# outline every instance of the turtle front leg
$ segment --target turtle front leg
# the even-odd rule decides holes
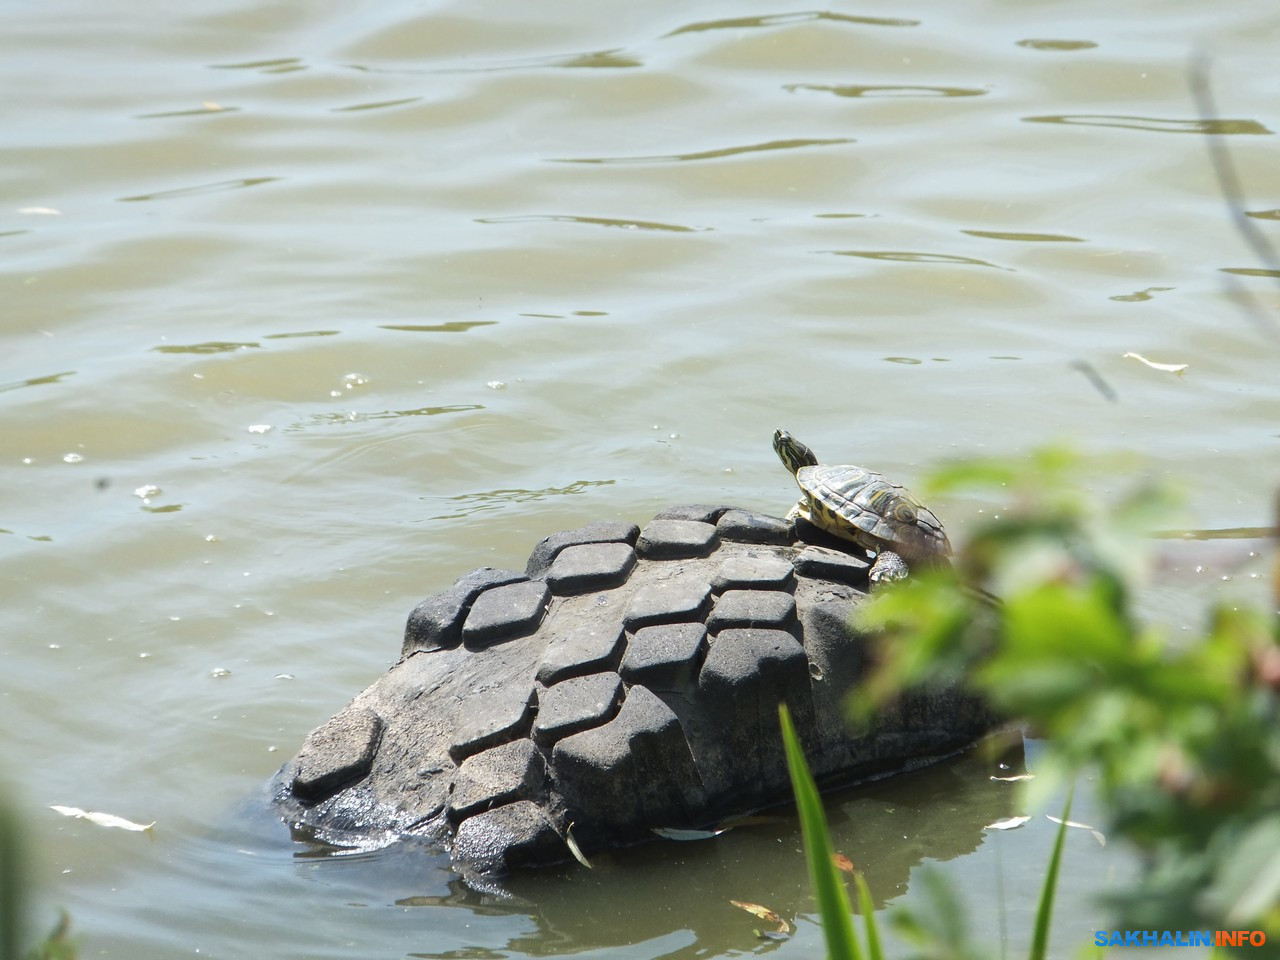
[[[898,554],[890,550],[884,550],[879,552],[868,574],[871,583],[876,584],[901,580],[908,575],[909,569],[904,559]]]

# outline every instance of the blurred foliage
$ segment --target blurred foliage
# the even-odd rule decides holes
[[[862,873],[854,871],[854,882],[865,927],[865,945],[859,938],[852,917],[850,902],[841,873],[840,859],[832,846],[822,802],[786,705],[779,707],[782,734],[810,878],[822,923],[828,960],[884,960],[885,955],[869,887]],[[919,960],[981,960],[989,954],[985,947],[976,946],[970,935],[963,906],[941,874],[926,869],[922,875],[928,907],[923,910],[900,908],[893,916],[894,927],[903,939],[917,948]],[[1062,816],[1040,896],[1029,960],[1046,960],[1054,900],[1071,805],[1070,795]]]
[[[26,954],[26,960],[76,960],[77,955],[74,943],[70,937],[70,917],[63,911],[52,931],[37,945]]]
[[[5,798],[0,794],[0,960],[76,960],[76,950],[70,938],[70,918],[63,911],[51,932],[38,944],[28,950],[25,954],[21,952],[26,928],[26,894],[29,877],[24,868],[25,861],[17,821]]]
[[[23,939],[23,909],[22,896],[23,866],[19,841],[14,819],[4,798],[0,794],[0,960],[17,960]]]
[[[905,689],[937,682],[961,682],[986,697],[1002,715],[1026,723],[1048,742],[1046,761],[1030,788],[1040,799],[1079,772],[1094,776],[1114,832],[1134,844],[1144,867],[1134,884],[1112,897],[1118,929],[1260,929],[1280,940],[1280,648],[1274,615],[1222,605],[1209,610],[1200,634],[1136,620],[1131,599],[1146,569],[1147,539],[1158,518],[1168,520],[1175,498],[1159,487],[1139,482],[1109,505],[1082,487],[1083,461],[1067,451],[1048,448],[1024,460],[968,463],[938,473],[932,492],[994,491],[1001,513],[978,523],[950,569],[923,571],[873,598],[860,612],[859,628],[880,635],[877,663],[852,708],[863,721]]]

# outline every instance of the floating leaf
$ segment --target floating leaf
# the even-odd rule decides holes
[[[110,828],[116,828],[139,832],[150,832],[155,825],[155,821],[144,825],[107,813],[86,811],[81,808],[58,805],[51,805],[50,809],[63,815],[80,819],[85,819],[97,825]]]
[[[837,869],[851,874],[855,873],[855,868],[853,862],[845,855],[838,853],[833,853],[832,858],[833,862]]]
[[[1105,847],[1106,843],[1106,838],[1100,831],[1087,824],[1066,820],[1051,815],[1045,814],[1048,820],[1066,827],[1088,830],[1101,847]]]
[[[1156,362],[1149,359],[1135,352],[1127,352],[1122,356],[1125,358],[1133,359],[1151,368],[1156,370],[1178,374],[1180,376],[1190,366],[1187,364],[1171,364]]]
[[[793,928],[790,923],[781,917],[774,911],[762,905],[730,899],[730,903],[735,906],[752,914],[760,919],[777,925],[777,933],[787,935],[791,933]]]
[[[684,842],[711,839],[727,831],[728,827],[717,829],[708,829],[704,830],[671,828],[652,828],[651,832],[662,838]]]
[[[1031,773],[1022,773],[1005,777],[991,776],[989,779],[993,781],[1004,782],[1016,782],[1025,781],[1033,779],[1035,775]]]
[[[986,826],[984,829],[995,830],[1010,830],[1018,828],[1030,821],[1031,817],[1027,816],[1019,816],[1015,817],[1004,818]]]
[[[574,823],[570,822],[566,828],[564,835],[564,840],[574,858],[584,866],[591,870],[592,865],[580,849],[572,835],[572,828]]]

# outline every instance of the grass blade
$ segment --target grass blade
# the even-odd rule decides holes
[[[860,908],[864,918],[866,933],[866,944],[868,960],[884,960],[884,955],[880,940],[874,913],[874,907],[869,888],[863,875],[860,871],[855,876]]]
[[[1072,801],[1073,788],[1068,794],[1037,910],[1034,934],[1029,960],[1045,960],[1052,917],[1054,899],[1059,868],[1062,856]]]
[[[819,911],[830,960],[863,960],[854,929],[850,903],[838,869],[834,864],[832,847],[820,796],[806,762],[788,710],[781,704],[779,712],[788,765],[803,835],[807,864]]]

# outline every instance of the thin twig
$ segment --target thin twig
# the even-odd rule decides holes
[[[1268,270],[1280,277],[1280,254],[1244,208],[1244,194],[1236,168],[1224,139],[1211,133],[1205,140],[1216,179],[1234,225],[1257,260]],[[1193,56],[1188,67],[1188,83],[1201,120],[1210,128],[1208,121],[1220,119],[1211,83],[1209,57],[1203,51]],[[1280,339],[1280,325],[1277,320],[1242,283],[1229,276],[1227,282],[1228,289],[1246,310],[1259,328],[1274,338]]]

